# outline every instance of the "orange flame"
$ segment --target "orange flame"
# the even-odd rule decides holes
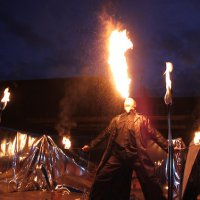
[[[4,95],[2,99],[1,100],[2,103],[7,103],[10,99],[9,100],[10,95],[9,88],[6,88],[4,91]]]
[[[173,66],[171,62],[166,62],[166,70],[164,74],[166,75],[166,92],[165,96],[164,100],[165,98],[165,102],[168,106],[168,104],[172,104],[172,97],[171,93],[172,83],[170,78],[170,74],[173,70]]]
[[[0,148],[1,146],[1,151],[0,155],[2,156],[6,154],[6,140],[4,140],[6,139],[2,140],[1,144]]]
[[[28,148],[30,148],[36,140],[37,139],[30,136],[28,136]]]
[[[17,133],[17,137],[15,137],[14,143],[16,139],[16,150],[17,152],[24,149],[26,144],[27,138],[28,137],[27,134],[25,134]]]
[[[1,142],[0,148],[1,147],[0,157],[5,156],[9,156],[14,155],[15,146],[15,142],[8,141],[5,139],[4,138]]]
[[[18,132],[14,140],[9,139],[3,139],[0,144],[0,157],[5,156],[12,156],[18,152],[22,151],[27,148],[30,148],[33,144],[35,140],[36,139],[32,137],[27,135],[28,134],[22,134]]]
[[[200,145],[200,131],[196,131],[198,132],[195,132],[195,136],[193,140],[195,145]]]
[[[62,140],[62,142],[64,145],[64,149],[70,149],[71,145],[71,141],[70,141],[69,137],[64,136]]]
[[[126,30],[121,31],[115,30],[111,33],[109,40],[109,55],[108,62],[111,68],[116,86],[122,97],[125,98],[129,97],[129,87],[131,80],[128,76],[128,68],[126,60],[125,53],[127,50],[131,48],[132,50],[133,45],[130,39],[127,37]]]

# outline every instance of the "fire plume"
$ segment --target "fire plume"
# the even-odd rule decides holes
[[[166,62],[166,70],[164,74],[165,74],[166,78],[166,90],[165,99],[164,97],[165,102],[167,105],[172,104],[172,96],[171,92],[172,84],[170,77],[170,74],[173,70],[173,66],[171,62]]]
[[[121,31],[115,30],[113,30],[109,38],[109,55],[108,62],[110,66],[113,76],[117,89],[120,93],[123,98],[125,98],[129,97],[129,88],[131,80],[128,76],[128,67],[125,55],[126,51],[131,48],[132,50],[133,46],[133,45],[130,39],[127,37],[126,30]]]

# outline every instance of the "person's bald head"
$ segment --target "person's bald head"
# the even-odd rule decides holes
[[[136,101],[134,99],[130,98],[126,98],[124,102],[124,108],[127,113],[128,113],[132,110],[135,110],[136,108]]]

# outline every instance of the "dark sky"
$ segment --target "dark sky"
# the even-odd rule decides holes
[[[165,85],[163,73],[165,70],[165,62],[170,61],[174,64],[173,81],[173,91],[175,96],[200,96],[200,0],[152,0],[148,1],[134,0],[50,0],[46,1],[40,0],[0,0],[0,80],[10,80],[54,78],[80,76],[108,76],[108,71],[104,21],[110,17],[116,22],[122,24],[124,28],[128,31],[134,47],[127,54],[128,63],[134,89],[140,91],[139,88],[146,89],[150,95],[163,95],[165,92]]]

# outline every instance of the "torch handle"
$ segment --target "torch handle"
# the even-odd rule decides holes
[[[168,105],[168,200],[172,200],[173,198],[173,146],[172,141],[171,124],[171,116],[170,105]]]
[[[0,109],[0,122],[1,124],[2,113],[2,109]]]

